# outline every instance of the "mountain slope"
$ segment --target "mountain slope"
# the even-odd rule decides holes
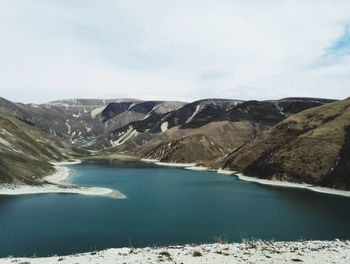
[[[104,126],[101,121],[96,118],[101,110],[102,111],[106,104],[113,101],[93,99],[77,99],[56,101],[44,104],[28,104],[14,103],[0,97],[0,109],[7,111],[23,121],[33,125],[42,130],[51,133],[51,134],[63,137],[72,141],[77,141],[82,140],[83,142],[104,132]]]
[[[319,106],[333,101],[332,100],[312,98],[286,98],[281,100],[271,101],[245,101],[221,99],[209,99],[197,101],[186,105],[176,110],[163,114],[152,114],[142,120],[130,123],[125,126],[113,131],[99,142],[105,146],[111,141],[117,151],[127,151],[140,155],[164,142],[169,142],[193,135],[198,134],[206,135],[223,148],[223,152],[227,154],[239,147],[260,133],[281,121],[291,114],[316,106]]]
[[[223,153],[228,154],[260,133],[281,121],[291,114],[328,103],[333,100],[313,98],[287,98],[279,100],[265,101],[248,101],[225,99],[205,99],[186,104],[181,102],[167,101],[144,101],[133,99],[115,99],[111,100],[95,99],[79,99],[61,100],[39,105],[29,104],[13,103],[5,99],[0,98],[0,107],[11,113],[27,123],[52,134],[60,136],[69,140],[75,145],[92,150],[111,149],[111,151],[123,151],[139,155],[158,147],[162,143],[180,140],[185,137],[196,135],[205,135],[222,148]]]
[[[224,167],[231,169],[240,171],[247,175],[267,179],[273,179],[300,183],[303,182],[323,186],[344,189],[350,189],[350,99],[336,102],[307,110],[291,116],[258,136],[229,155],[224,162]]]
[[[62,100],[41,104],[30,104],[14,103],[5,99],[0,97],[0,109],[8,112],[14,115],[23,121],[49,133],[68,139],[76,145],[88,147],[90,145],[98,146],[95,141],[103,139],[108,136],[110,132],[119,128],[125,126],[131,122],[143,120],[153,113],[158,114],[163,114],[178,108],[185,104],[181,102],[163,101],[144,101],[133,99],[76,99]],[[103,142],[109,147],[112,145],[109,140]]]
[[[212,139],[204,135],[197,134],[195,135],[188,136],[181,139],[162,143],[155,147],[149,150],[145,149],[142,154],[145,158],[153,159],[157,159],[163,162],[169,162],[188,163],[213,160],[223,156],[224,155],[223,148],[212,140]]]
[[[291,114],[328,103],[333,102],[334,100],[311,98],[286,98],[281,100],[269,101],[247,101],[224,99],[206,99],[193,102],[185,105],[175,110],[158,115],[150,116],[140,121],[129,123],[127,127],[131,126],[140,132],[149,130],[155,133],[163,131],[162,126],[166,125],[166,130],[176,126],[180,126],[181,129],[190,128],[198,128],[211,122],[226,121],[238,122],[239,121],[250,121],[255,123],[259,122],[267,124],[275,124]],[[115,132],[125,131],[125,127],[122,127]]]
[[[0,183],[17,183],[36,184],[41,177],[54,172],[55,170],[49,161],[56,160],[56,161],[69,159],[83,153],[79,149],[72,148],[69,142],[65,140],[39,130],[28,124],[5,112],[0,111]]]

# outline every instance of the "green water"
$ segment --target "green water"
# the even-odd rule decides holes
[[[114,161],[87,163],[71,166],[75,172],[69,180],[73,183],[84,185],[105,187],[117,189],[127,196],[127,199],[115,199],[68,194],[46,194],[15,196],[0,196],[0,256],[32,256],[44,256],[56,254],[67,254],[105,248],[131,246],[138,247],[156,245],[213,242],[213,236],[221,236],[229,241],[240,241],[246,238],[253,238],[281,240],[314,239],[350,239],[350,199],[341,197],[317,193],[305,190],[265,186],[240,180],[233,176],[222,175],[212,172],[193,171],[176,168],[161,167],[146,163]]]

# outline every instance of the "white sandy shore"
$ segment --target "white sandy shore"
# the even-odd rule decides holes
[[[209,263],[213,264],[244,263],[295,263],[299,262],[317,264],[330,263],[345,264],[350,263],[350,241],[337,241],[311,241],[289,242],[275,242],[253,241],[242,243],[237,243],[190,245],[147,248],[129,248],[109,249],[101,251],[85,253],[61,257],[57,256],[41,258],[6,258],[0,259],[0,264],[11,263],[20,263],[43,264],[61,263],[64,264],[85,263],[96,264],[101,263],[105,264],[132,263],[173,263],[196,264]]]
[[[258,183],[261,184],[281,187],[294,188],[306,189],[312,191],[327,194],[329,194],[341,196],[350,197],[350,191],[337,190],[337,189],[323,187],[302,183],[294,183],[282,181],[273,180],[261,179],[245,175],[236,171],[233,171],[220,169],[216,171],[221,174],[231,175],[235,175],[241,180]]]
[[[196,165],[195,163],[176,163],[160,162],[155,162],[154,164],[162,166],[177,167],[184,167],[182,168],[188,167],[192,167]]]
[[[70,184],[66,182],[67,178],[71,175],[72,171],[68,168],[62,166],[64,165],[77,164],[82,162],[80,161],[76,161],[72,162],[68,162],[52,163],[55,167],[56,171],[55,173],[44,178],[42,184],[34,186],[32,185],[6,184],[0,186],[0,195],[23,195],[32,194],[55,193],[62,193],[77,194],[95,196],[104,196],[112,198],[127,198],[123,194],[116,190],[106,188],[98,187],[84,187]]]
[[[164,162],[159,161],[161,160],[153,159],[141,159],[141,161],[151,163],[153,163],[160,166],[178,167],[188,168],[186,167],[194,168],[196,165],[196,163],[178,163],[172,162],[174,163]]]
[[[241,180],[267,185],[282,187],[293,188],[299,188],[321,193],[341,196],[350,197],[350,191],[346,191],[323,187],[310,185],[311,184],[294,183],[282,181],[262,179],[257,178],[245,175],[236,171],[229,170],[223,169],[219,169],[215,171],[220,174],[231,175],[235,175]],[[147,162],[151,162],[155,164],[163,166],[182,167],[189,170],[193,170],[202,171],[211,170],[210,168],[202,166],[197,166],[196,163],[170,163],[160,162],[159,160],[147,159],[141,159],[141,161]]]
[[[237,173],[234,171],[226,170],[222,169],[218,169],[217,172],[217,173],[227,175],[231,175]]]
[[[201,166],[192,166],[190,167],[185,167],[185,169],[189,170],[202,171],[206,171],[211,170],[210,168]]]
[[[73,160],[75,161],[71,161],[57,162],[52,162],[50,163],[56,166],[70,165],[79,164],[83,162],[80,160]]]
[[[156,163],[154,162],[159,162],[159,160],[155,159],[148,159],[145,158],[141,159],[141,161],[145,162]]]

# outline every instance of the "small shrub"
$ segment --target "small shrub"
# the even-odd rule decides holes
[[[158,254],[161,256],[163,256],[169,258],[167,259],[171,259],[171,254],[170,253],[166,251],[163,251]]]
[[[225,256],[229,256],[230,255],[226,252],[219,251],[215,251],[215,253],[220,254]]]
[[[192,255],[194,256],[192,257],[199,257],[203,255],[198,251],[194,251]]]

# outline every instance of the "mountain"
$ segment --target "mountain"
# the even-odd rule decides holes
[[[222,164],[224,168],[240,171],[247,175],[260,178],[278,180],[301,183],[308,183],[321,186],[350,190],[350,99],[344,100],[309,109],[291,116],[269,129],[265,131],[227,156]]]
[[[75,141],[83,143],[96,135],[103,133],[104,129],[102,122],[95,122],[94,118],[102,109],[103,105],[109,103],[109,101],[103,100],[89,100],[79,99],[56,101],[44,104],[28,104],[14,103],[2,98],[0,100],[0,108],[14,115],[21,120],[39,128],[54,135],[60,136],[75,142]]]
[[[191,163],[214,160],[223,156],[224,154],[223,148],[215,142],[208,136],[199,134],[188,136],[181,139],[162,143],[155,147],[148,150],[147,149],[142,150],[142,156],[149,159],[157,159],[164,162]]]
[[[322,105],[331,101],[326,99],[304,98],[288,98],[272,101],[248,101],[224,99],[206,99],[188,103],[172,101],[143,101],[135,99],[72,99],[55,101],[43,104],[28,104],[14,103],[0,97],[0,108],[14,115],[21,120],[42,130],[69,140],[75,145],[92,150],[99,150],[113,147],[117,151],[139,152],[141,146],[155,146],[166,141],[178,140],[186,136],[197,134],[203,134],[209,136],[218,144],[222,146],[227,153],[240,146],[264,130],[276,124],[289,115],[312,107]],[[232,134],[232,137],[227,137],[227,134]]]
[[[16,103],[0,98],[0,182],[17,182],[36,184],[39,178],[55,171],[49,161],[68,159],[85,153],[81,148],[95,152],[102,150],[106,153],[124,152],[143,158],[150,158],[168,162],[223,164],[223,167],[241,171],[252,176],[298,182],[305,182],[338,188],[349,188],[346,172],[349,168],[348,159],[348,142],[349,134],[347,105],[349,100],[339,101],[314,98],[295,98],[261,101],[253,100],[249,101],[225,99],[206,99],[188,103],[169,101],[143,101],[135,99],[73,99],[56,101],[43,104],[28,104]]]
[[[171,142],[176,145],[185,138],[197,135],[205,136],[210,141],[221,148],[220,153],[223,156],[233,151],[268,128],[275,125],[290,115],[312,107],[323,105],[334,100],[311,98],[285,98],[280,100],[260,101],[248,101],[229,99],[206,99],[188,103],[169,101],[143,101],[135,99],[76,99],[62,100],[41,104],[28,104],[14,103],[0,97],[0,108],[14,115],[19,119],[41,130],[69,140],[73,145],[93,151],[109,149],[113,152],[127,152],[142,157],[150,151],[163,148],[162,144]],[[218,153],[210,148],[211,156],[216,157]],[[194,156],[202,156],[201,152]],[[173,157],[169,153],[168,157]],[[208,159],[203,156],[203,160]]]
[[[133,121],[141,120],[151,113],[162,113],[176,109],[184,104],[180,102],[174,102],[152,101],[146,102],[134,99],[72,99],[55,101],[43,104],[30,104],[14,103],[3,98],[0,98],[0,109],[8,112],[14,115],[21,120],[49,133],[68,139],[74,144],[81,147],[92,145],[97,138],[107,136],[110,130],[114,130]]]
[[[103,121],[109,120],[125,112],[132,112],[141,114],[143,119],[147,118],[150,115],[154,113],[161,114],[166,113],[175,109],[177,109],[185,104],[185,103],[173,101],[141,101],[137,102],[113,102],[109,104],[105,108],[102,112]]]
[[[27,123],[22,121],[6,112],[0,111],[0,183],[14,183],[37,184],[40,178],[56,171],[48,161],[56,161],[70,159],[85,153],[71,146],[70,142],[62,138],[56,137],[40,130]]]
[[[152,114],[143,120],[132,122],[122,127],[111,132],[108,136],[103,139],[106,146],[110,141],[114,145],[115,150],[131,152],[142,157],[145,153],[153,148],[158,149],[165,142],[177,141],[185,137],[198,134],[207,136],[214,142],[222,147],[222,155],[228,154],[260,133],[281,121],[290,115],[315,106],[319,106],[333,101],[333,100],[306,98],[287,98],[274,101],[249,101],[214,99],[210,99],[202,100],[187,104],[180,108],[164,114]]]

